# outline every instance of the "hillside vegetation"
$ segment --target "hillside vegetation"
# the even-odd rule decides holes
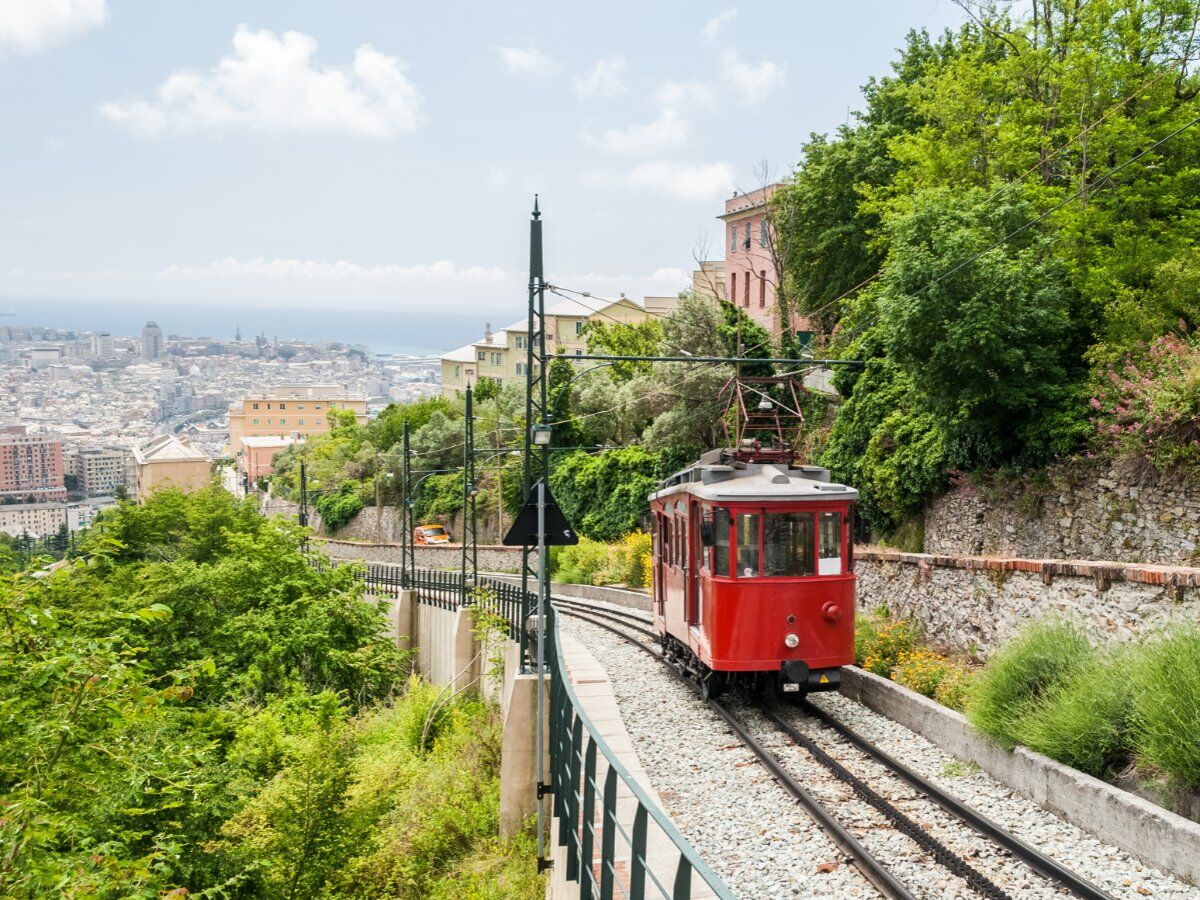
[[[301,551],[301,530],[215,489],[188,496],[169,491],[105,513],[87,538],[83,556],[44,578],[21,572],[5,576],[0,598],[0,897],[163,897],[533,897],[541,892],[528,847],[502,845],[497,838],[499,741],[494,711],[468,698],[437,715],[427,740],[420,739],[436,692],[409,677],[409,659],[381,634],[385,621],[348,568],[310,567]]]

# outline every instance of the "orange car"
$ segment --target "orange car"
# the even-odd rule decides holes
[[[450,536],[447,530],[441,525],[422,525],[416,527],[413,532],[414,544],[429,544],[429,545],[450,543]]]

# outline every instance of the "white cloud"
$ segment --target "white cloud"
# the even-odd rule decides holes
[[[541,51],[531,45],[522,46],[499,46],[495,49],[505,67],[512,73],[522,75],[530,75],[542,77],[552,74],[560,68],[559,64]]]
[[[615,153],[655,153],[685,144],[689,135],[691,123],[670,108],[663,110],[657,119],[645,124],[629,126],[623,129],[608,129],[592,140],[605,151]]]
[[[215,262],[197,266],[170,265],[158,273],[160,277],[169,280],[188,280],[193,279],[219,281],[246,279],[258,279],[271,281],[341,283],[387,283],[414,282],[443,285],[457,284],[478,285],[495,284],[510,280],[515,276],[500,268],[475,266],[460,267],[445,259],[433,263],[402,266],[393,264],[365,265],[344,260],[329,262],[288,258],[267,259],[260,257],[243,261],[231,256]]]
[[[0,52],[6,48],[25,53],[36,53],[76,35],[101,26],[108,20],[108,10],[105,0],[3,0],[0,4]]]
[[[737,7],[731,7],[712,17],[707,20],[701,30],[701,37],[705,43],[714,44],[725,26],[736,17],[738,11]]]
[[[609,98],[617,96],[628,90],[628,83],[625,77],[627,69],[627,62],[624,56],[620,55],[598,60],[590,71],[573,79],[574,88],[580,97],[596,97]]]
[[[764,60],[756,64],[745,62],[737,51],[729,50],[722,53],[720,59],[720,67],[722,83],[731,85],[744,102],[754,105],[762,103],[770,92],[786,82],[786,67],[771,60]]]
[[[711,201],[730,191],[734,185],[733,167],[729,163],[721,162],[695,164],[658,160],[641,164],[626,172],[615,172],[611,170],[596,170],[584,173],[583,179],[585,183],[595,185],[620,185],[653,191],[686,201]]]
[[[694,106],[707,108],[713,106],[717,99],[717,90],[711,83],[700,81],[669,81],[663,83],[656,92],[656,100],[660,105],[668,107]]]
[[[279,36],[268,30],[256,30],[239,25],[233,38],[233,51],[208,71],[182,70],[172,73],[148,100],[140,98],[103,104],[100,115],[141,135],[154,136],[175,132],[243,127],[274,131],[338,132],[381,138],[415,130],[421,121],[421,94],[405,74],[408,64],[399,58],[382,53],[366,43],[358,47],[351,65],[323,67],[313,64],[318,42],[306,33],[286,32]]]

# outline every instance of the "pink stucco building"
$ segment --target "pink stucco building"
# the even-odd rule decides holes
[[[775,260],[773,232],[768,217],[768,201],[783,184],[775,183],[749,193],[736,195],[725,202],[725,213],[720,217],[726,224],[724,274],[726,299],[744,310],[754,320],[776,336],[781,332],[776,302],[776,287],[779,276]],[[795,332],[805,339],[809,336],[808,322],[794,317],[790,324]]]
[[[0,496],[6,500],[19,499],[26,502],[66,500],[68,495],[65,487],[61,439],[56,436],[40,434],[30,435],[23,425],[0,427]]]

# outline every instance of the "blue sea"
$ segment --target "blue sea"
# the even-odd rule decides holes
[[[434,356],[481,338],[485,322],[496,316],[478,312],[419,312],[333,308],[325,309],[265,307],[197,302],[122,299],[100,300],[70,300],[0,296],[0,325],[43,326],[69,330],[106,331],[119,336],[137,336],[148,319],[156,321],[165,333],[232,341],[238,328],[245,340],[261,333],[269,338],[294,339],[310,342],[325,340],[367,345],[374,354]],[[511,319],[519,318],[523,312],[520,298],[515,298]]]

